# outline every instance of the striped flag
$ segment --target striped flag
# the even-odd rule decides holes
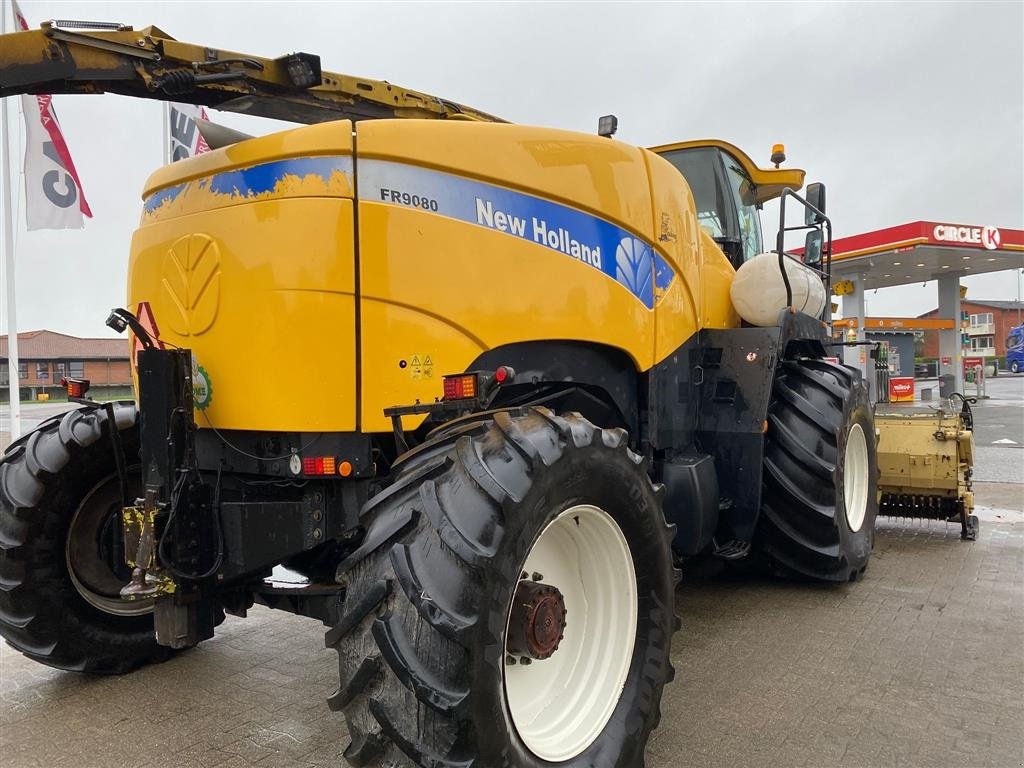
[[[167,136],[168,140],[167,155],[170,163],[209,151],[209,147],[198,129],[195,119],[208,119],[204,108],[194,105],[175,103],[169,103],[166,118],[169,122]]]
[[[84,195],[79,177],[60,127],[52,102],[52,95],[22,95],[21,99],[26,128],[24,167],[26,190],[26,217],[28,230],[51,229],[81,229],[84,225],[83,216],[92,218],[92,212]],[[16,2],[11,0],[16,23],[24,31],[29,27]]]

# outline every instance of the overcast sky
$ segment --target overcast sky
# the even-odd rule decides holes
[[[680,3],[386,4],[218,2],[103,3],[20,0],[30,26],[51,18],[121,21],[141,27],[153,24],[181,40],[267,56],[299,50],[320,54],[325,69],[382,79],[469,104],[517,122],[594,132],[599,114],[618,114],[621,140],[645,146],[706,136],[729,139],[766,166],[772,143],[785,142],[790,164],[827,183],[829,211],[838,237],[921,219],[1024,229],[1024,3]],[[162,162],[161,104],[115,96],[59,96],[53,101],[94,214],[83,231],[26,232],[21,201],[16,229],[18,329],[46,328],[81,335],[107,335],[103,322],[110,307],[125,304],[125,276],[130,236],[138,221],[143,180]],[[935,285],[882,290],[867,297],[871,315],[915,315],[936,306]],[[1017,271],[965,278],[971,298],[1017,299]],[[269,122],[213,111],[214,120],[252,133],[273,130]],[[17,143],[14,182],[20,186],[21,134],[18,99],[10,102]],[[764,223],[767,234],[776,227],[769,210]]]

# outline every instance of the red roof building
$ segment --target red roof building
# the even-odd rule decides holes
[[[966,334],[969,343],[964,348],[964,355],[972,357],[1006,357],[1006,342],[1010,329],[1021,324],[1024,319],[1024,302],[1014,301],[977,300],[963,299],[960,304],[961,312],[966,317],[961,326],[962,333]],[[925,332],[924,337],[923,356],[927,358],[939,357],[938,333]],[[919,316],[923,318],[937,317],[939,313],[938,308]]]
[[[27,395],[34,399],[38,394],[60,388],[61,377],[89,379],[94,391],[98,388],[116,388],[122,392],[132,384],[129,362],[130,343],[124,338],[82,338],[45,330],[18,333],[19,379],[23,398]],[[0,336],[0,385],[5,396],[10,374],[8,356],[8,336]],[[23,392],[28,387],[30,392]]]

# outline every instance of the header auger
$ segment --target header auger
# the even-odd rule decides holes
[[[803,171],[758,167],[743,151],[721,140],[686,141],[649,150],[599,136],[503,123],[479,111],[384,83],[325,73],[307,53],[268,59],[177,42],[155,28],[88,30],[57,23],[0,39],[0,94],[102,92],[181,101],[316,124],[257,138],[233,137],[217,150],[156,170],[144,189],[140,224],[132,239],[127,304],[110,322],[132,331],[138,400],[106,409],[89,402],[16,442],[0,461],[0,633],[23,654],[58,668],[121,673],[210,638],[225,613],[244,617],[254,603],[321,619],[339,659],[340,683],[328,704],[345,715],[350,742],[344,756],[352,766],[641,767],[671,667],[678,558],[759,559],[785,576],[840,582],[857,579],[867,566],[877,505],[875,429],[860,371],[827,361],[828,225],[821,186],[799,198]],[[782,194],[806,207],[808,262],[764,250],[758,207]],[[270,577],[281,565],[306,577],[299,587]]]

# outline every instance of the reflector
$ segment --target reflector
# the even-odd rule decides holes
[[[494,380],[499,384],[501,384],[514,379],[515,373],[513,369],[507,366],[501,366],[496,369],[494,376]]]

